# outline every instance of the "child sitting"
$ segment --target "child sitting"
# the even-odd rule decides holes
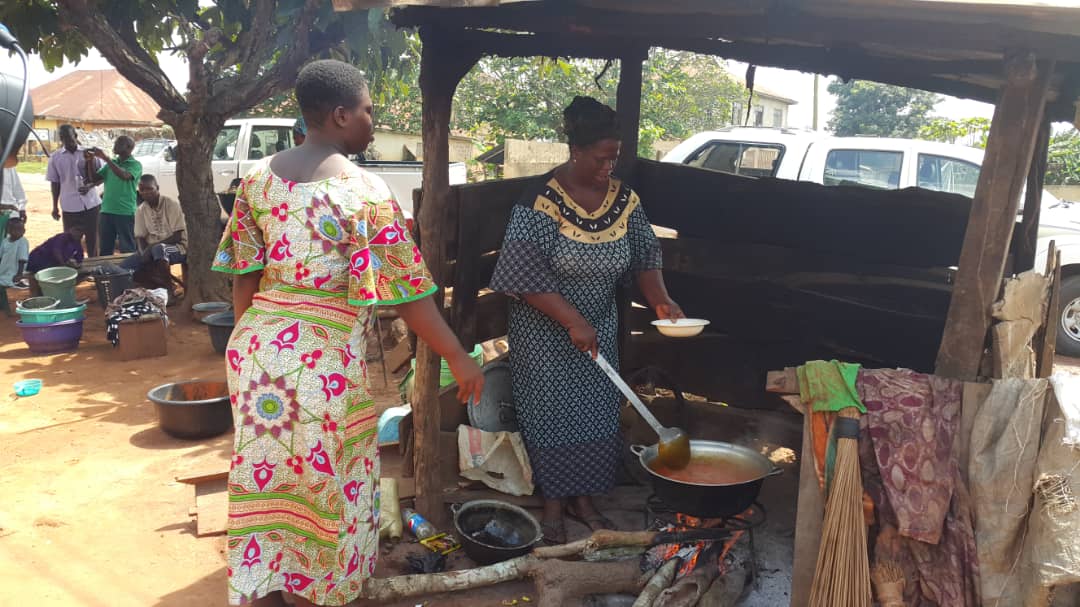
[[[26,264],[29,258],[29,247],[28,242],[24,236],[25,232],[25,227],[21,219],[14,217],[7,222],[7,233],[0,243],[0,287],[5,288],[12,287],[20,289],[27,289],[28,285],[23,279]]]

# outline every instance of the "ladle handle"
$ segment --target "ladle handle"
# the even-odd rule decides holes
[[[631,388],[626,383],[617,372],[604,357],[602,354],[598,353],[595,362],[633,406],[649,425],[660,435],[665,428],[654,416]]]

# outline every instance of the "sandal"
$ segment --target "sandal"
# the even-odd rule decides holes
[[[543,535],[543,542],[548,545],[554,545],[565,544],[567,541],[565,523],[562,518],[557,521],[551,521],[541,520],[541,531]]]
[[[598,512],[596,514],[586,517],[581,517],[576,514],[572,506],[568,505],[565,510],[567,516],[573,520],[587,526],[591,531],[606,530],[618,530],[617,526],[608,518]]]

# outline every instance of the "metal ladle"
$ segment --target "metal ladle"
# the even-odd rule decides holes
[[[657,461],[672,469],[681,469],[686,467],[690,460],[690,443],[688,435],[683,429],[675,427],[664,427],[648,409],[636,394],[602,355],[598,353],[595,362],[658,435]]]

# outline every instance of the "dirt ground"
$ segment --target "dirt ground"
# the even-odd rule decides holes
[[[78,296],[91,298],[83,341],[76,353],[32,357],[19,337],[14,318],[0,317],[0,446],[0,493],[6,497],[0,513],[0,606],[217,607],[226,605],[224,536],[197,538],[188,511],[193,504],[192,487],[174,481],[175,477],[228,466],[232,434],[201,441],[174,440],[160,431],[146,392],[159,384],[191,378],[223,379],[225,362],[212,349],[204,326],[174,312],[166,357],[130,362],[110,361],[111,347],[105,339],[104,318],[91,286],[83,284]],[[797,464],[789,458],[782,462],[788,472],[761,495],[765,503],[791,504],[769,513],[770,537],[758,546],[765,578],[746,605],[786,605],[794,522],[794,488],[797,482]],[[49,191],[40,176],[26,175],[23,181],[30,197],[28,234],[32,247],[60,229],[49,216]],[[736,442],[772,432],[789,444],[798,440],[798,423],[781,417],[778,421],[751,421],[727,427],[741,436],[711,437]],[[528,593],[528,585],[516,584],[488,590],[464,600],[433,599],[430,605],[494,605]],[[43,379],[42,393],[28,399],[13,396],[10,385],[27,377]],[[404,543],[380,562],[380,576],[401,565],[404,554],[422,550]],[[392,391],[383,391],[382,406],[396,404]],[[26,292],[8,291],[13,300],[27,297]],[[612,509],[627,506],[616,501],[600,505]],[[630,522],[633,508],[617,514]],[[576,536],[585,531],[571,528]]]

